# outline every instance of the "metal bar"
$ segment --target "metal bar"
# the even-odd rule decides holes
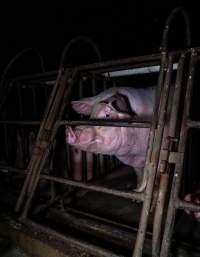
[[[184,106],[182,122],[181,127],[180,139],[178,147],[178,152],[182,154],[181,155],[178,162],[176,163],[174,173],[170,198],[165,226],[163,238],[162,243],[160,256],[164,257],[168,257],[169,255],[169,250],[172,238],[173,229],[175,220],[176,210],[176,203],[178,199],[179,190],[180,190],[181,181],[183,166],[184,156],[187,137],[188,132],[187,134],[186,124],[189,114],[191,100],[193,84],[195,69],[196,57],[196,53],[194,49],[191,50],[191,55],[187,85],[186,93],[184,102]]]
[[[119,121],[99,120],[87,120],[65,121],[64,120],[59,122],[60,125],[73,126],[83,125],[94,126],[103,126],[122,127],[128,127],[145,128],[149,128],[150,126],[150,122],[144,121],[145,122],[135,121],[126,121],[128,122],[123,121]],[[0,124],[17,125],[33,125],[37,126],[41,124],[43,122],[39,121],[27,121],[9,120],[0,120]]]
[[[194,204],[186,201],[180,200],[179,199],[176,203],[176,208],[182,209],[186,209],[194,212],[200,212],[200,205]]]
[[[153,227],[152,252],[152,256],[154,257],[159,257],[161,238],[161,228],[164,210],[165,199],[166,195],[169,177],[169,174],[167,173],[161,173],[160,178],[160,182],[158,195],[156,208],[155,210]]]
[[[138,121],[126,121],[128,122],[122,121],[118,121],[100,120],[78,120],[74,121],[62,121],[61,120],[60,125],[72,126],[76,126],[80,125],[80,126],[84,125],[93,126],[103,126],[120,127],[127,127],[144,128],[149,128],[151,123],[147,121],[142,122]]]
[[[187,120],[186,124],[187,128],[195,128],[199,129],[200,127],[200,121],[196,121],[192,120],[188,119],[190,120]]]
[[[8,146],[8,135],[7,131],[8,133],[7,129],[8,129],[6,125],[6,124],[3,125],[4,135],[4,139],[5,147],[5,151],[6,157],[5,155],[7,163],[9,160],[9,155],[10,157]]]
[[[143,201],[143,193],[130,192],[126,192],[118,190],[108,188],[99,186],[96,186],[92,184],[79,182],[62,178],[57,177],[53,176],[45,175],[40,175],[40,179],[44,179],[61,183],[68,185],[77,187],[94,191],[104,193],[113,195],[125,198],[131,199],[137,201]]]
[[[59,89],[59,90],[55,98],[55,100],[52,106],[52,111],[50,111],[50,115],[52,113],[54,117],[50,116],[47,120],[46,131],[50,131],[51,128],[50,125],[54,126],[52,128],[51,134],[48,134],[50,138],[44,139],[47,141],[39,143],[39,147],[43,147],[42,149],[40,148],[42,151],[40,154],[40,158],[37,158],[36,163],[35,161],[35,166],[32,172],[33,176],[30,180],[30,189],[28,197],[22,214],[22,218],[25,218],[30,207],[32,199],[39,181],[40,174],[44,166],[46,160],[49,154],[50,149],[49,147],[50,143],[54,138],[56,134],[59,124],[59,122],[62,116],[65,106],[66,102],[69,101],[69,96],[70,96],[73,85],[74,79],[77,74],[77,70],[66,70],[65,73],[61,79],[61,83]],[[66,82],[70,83],[69,84],[68,88],[66,90]],[[71,76],[72,76],[69,82],[68,80],[70,75]],[[60,109],[59,111],[59,107],[60,105]],[[57,120],[53,120],[53,118],[55,119]],[[63,99],[63,101],[60,100]],[[63,96],[64,93],[64,98]]]
[[[37,126],[41,124],[41,122],[39,121],[25,121],[11,120],[0,120],[0,124],[15,125],[35,125]]]
[[[170,27],[171,24],[173,20],[177,15],[179,12],[183,17],[185,22],[186,32],[186,46],[188,49],[191,45],[191,36],[189,20],[188,16],[184,9],[181,7],[177,7],[179,8],[174,9],[169,16],[166,21],[165,26],[163,33],[161,46],[161,50],[162,50],[166,51],[168,47],[168,35]]]
[[[86,65],[76,66],[76,69],[82,71],[86,71],[101,69],[106,69],[106,68],[110,70],[115,68],[120,69],[120,66],[130,66],[136,63],[136,64],[141,63],[147,64],[148,62],[153,61],[159,63],[163,53],[159,53],[157,54],[147,55],[145,56],[133,57],[122,59],[115,60],[102,62],[100,63],[95,63]],[[31,80],[44,80],[47,78],[51,77],[56,78],[58,74],[58,71],[53,71],[49,72],[46,72],[42,74],[41,73],[32,75],[20,76],[11,81],[14,83],[18,81],[26,80],[30,81]],[[186,50],[177,51],[173,51],[169,52],[169,56],[176,57],[177,57],[183,53],[187,53],[188,52],[187,48]],[[200,52],[200,47],[195,47],[196,52]]]
[[[56,182],[63,184],[81,188],[90,190],[98,192],[103,193],[109,194],[121,197],[130,199],[136,201],[140,202],[143,201],[144,197],[144,194],[142,193],[131,192],[127,192],[119,190],[112,189],[87,183],[79,182],[72,180],[62,178],[54,176],[48,175],[40,174],[39,179],[43,179]],[[28,172],[28,170],[20,169],[15,168],[1,165],[0,168],[3,172],[7,172],[10,171],[15,172],[26,175]]]
[[[186,55],[182,54],[179,61],[177,75],[175,84],[174,95],[172,105],[172,109],[170,115],[170,123],[169,132],[169,136],[173,138],[176,136],[176,128],[178,120],[178,113],[180,102],[181,92],[183,88],[182,87],[183,72],[184,68],[185,60],[185,56]]]
[[[159,76],[158,75],[158,80],[156,92],[156,99],[154,109],[153,121],[152,122],[149,134],[148,145],[147,152],[144,169],[143,173],[143,177],[141,187],[143,191],[146,186],[146,184],[148,177],[149,163],[150,161],[153,148],[153,145],[156,127],[158,120],[159,110],[160,106],[161,92],[164,81],[165,72],[166,66],[167,57],[166,52],[162,52],[162,55]]]
[[[36,101],[35,88],[32,88],[32,94],[33,108],[33,115],[34,121],[36,119],[36,115],[37,111]]]
[[[42,121],[37,137],[36,142],[31,159],[28,166],[28,170],[32,170],[36,164],[36,158],[38,161],[38,154],[37,150],[39,145],[40,147],[40,141],[43,134],[44,126],[47,121],[50,109],[51,109],[55,96],[59,86],[62,75],[62,70],[60,69],[58,73],[58,75],[55,86],[53,88],[48,104],[44,113]],[[15,210],[18,212],[20,209],[23,201],[25,197],[26,192],[28,188],[29,182],[31,180],[32,176],[32,172],[29,172],[26,178],[23,186],[16,204],[16,206]]]
[[[88,167],[86,157],[87,153],[83,151],[81,151],[81,180],[84,182],[88,181],[87,180],[87,165]],[[82,76],[79,81],[79,97],[80,99],[83,98],[83,81]],[[81,118],[83,118],[83,115],[81,115]],[[75,170],[74,172],[76,172]]]
[[[21,91],[21,87],[18,86],[17,89],[18,93],[19,107],[19,115],[21,119],[23,116],[23,111],[22,98]]]
[[[174,92],[172,101],[168,100],[168,112],[170,112],[170,119],[169,123],[165,126],[166,132],[164,133],[164,137],[163,144],[166,140],[166,143],[162,147],[167,153],[164,160],[161,158],[160,167],[160,182],[158,196],[155,213],[154,218],[153,229],[152,252],[152,257],[158,257],[160,251],[161,233],[161,229],[164,209],[166,197],[170,168],[169,163],[168,165],[169,154],[172,149],[173,145],[173,139],[175,136],[179,106],[182,86],[183,71],[184,67],[185,59],[185,55],[181,55],[179,62],[178,67]],[[172,108],[169,107],[172,106]]]
[[[59,233],[52,229],[48,228],[44,226],[34,222],[28,219],[27,219],[23,221],[23,223],[36,231],[38,231],[43,232],[46,236],[46,238],[48,234],[49,236],[47,237],[52,238],[56,238],[61,240],[62,241],[63,241],[62,245],[64,244],[69,245],[69,244],[73,246],[74,248],[77,247],[78,247],[79,251],[83,252],[83,251],[91,254],[91,256],[104,257],[124,257],[124,255],[121,255],[115,254],[110,251],[99,247],[82,240],[75,239],[69,236]]]
[[[164,86],[161,97],[160,104],[160,114],[159,116],[158,123],[155,135],[154,145],[151,156],[149,156],[150,158],[148,168],[149,166],[149,173],[147,185],[145,192],[143,206],[140,221],[134,252],[133,257],[141,257],[142,255],[143,247],[146,231],[149,214],[153,190],[155,176],[156,174],[159,158],[159,154],[160,152],[163,133],[164,129],[165,117],[167,101],[168,100],[169,88],[171,77],[173,63],[173,59],[170,55],[169,59]]]
[[[57,223],[65,225],[66,223],[70,227],[79,231],[83,232],[87,235],[98,237],[103,237],[103,240],[106,240],[108,244],[113,243],[118,247],[122,247],[127,249],[131,249],[134,241],[135,241],[135,234],[130,228],[128,229],[125,227],[119,225],[121,224],[114,224],[109,220],[105,222],[97,217],[92,217],[89,215],[79,212],[67,208],[64,213],[56,209],[51,209],[46,216],[49,222]],[[146,243],[146,253],[151,251],[151,241],[152,240],[148,239],[148,247]]]

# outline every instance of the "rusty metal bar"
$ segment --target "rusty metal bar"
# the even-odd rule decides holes
[[[200,212],[200,205],[195,204],[185,201],[181,200],[177,200],[176,203],[176,208],[183,209],[187,209],[194,212]]]
[[[169,177],[169,168],[170,168],[168,164],[169,154],[172,149],[173,145],[173,140],[175,136],[176,129],[177,123],[178,112],[180,100],[182,85],[183,72],[185,60],[185,55],[181,55],[179,62],[176,80],[172,104],[170,100],[167,105],[172,107],[170,113],[170,119],[169,124],[166,125],[167,132],[164,134],[165,138],[163,142],[166,140],[166,145],[163,146],[166,153],[165,159],[161,159],[160,168],[160,182],[158,196],[155,213],[154,218],[153,229],[152,252],[152,257],[158,257],[160,251],[161,233],[161,229],[163,217],[164,208],[165,204],[167,189]]]
[[[139,121],[126,121],[128,122],[122,121],[118,121],[100,120],[77,120],[75,121],[62,121],[61,120],[60,125],[73,126],[77,126],[77,125],[81,126],[83,125],[94,126],[103,126],[120,127],[127,127],[144,128],[149,128],[150,126],[150,122],[146,121],[143,122]]]
[[[150,162],[148,164],[149,170],[147,186],[145,192],[143,206],[140,221],[134,252],[133,257],[141,257],[142,255],[143,247],[146,231],[150,208],[151,203],[154,184],[159,158],[159,154],[160,152],[162,139],[164,128],[166,110],[167,100],[168,100],[169,88],[171,77],[173,63],[173,59],[170,55],[167,68],[165,81],[164,86],[160,100],[160,112],[158,122],[155,133],[154,146],[152,150],[152,153],[149,160],[146,160]],[[156,120],[153,121],[156,122]]]
[[[113,195],[125,198],[131,199],[137,201],[142,201],[143,199],[143,193],[130,192],[126,192],[118,190],[108,188],[99,186],[96,186],[92,184],[79,182],[71,180],[61,178],[53,176],[45,175],[40,175],[40,178],[61,183],[68,185],[77,187],[90,190],[99,192]]]
[[[149,128],[150,126],[150,122],[144,121],[145,122],[137,121],[130,121],[124,122],[126,121],[122,121],[116,122],[118,121],[100,120],[83,120],[69,121],[65,121],[63,120],[59,122],[60,125],[73,126],[81,125],[98,126],[103,126],[122,127],[130,127],[145,128]],[[11,120],[0,120],[0,124],[17,125],[35,125],[37,126],[41,124],[43,122],[37,121],[29,121]]]
[[[5,155],[6,159],[6,160],[8,163],[9,157],[8,142],[8,133],[6,124],[3,125],[4,135],[4,139],[5,147],[5,151],[6,157]]]
[[[190,120],[187,120],[186,124],[187,128],[195,128],[199,129],[200,127],[200,121],[196,121],[192,120],[188,119]]]
[[[37,111],[36,101],[35,88],[32,88],[32,94],[33,108],[33,115],[34,121],[36,119],[36,115]]]
[[[20,118],[23,117],[23,109],[22,100],[21,91],[21,87],[18,86],[17,89],[18,93],[19,107],[19,112]]]
[[[142,189],[139,191],[143,191],[144,190],[146,186],[146,182],[148,178],[149,166],[150,161],[153,148],[153,145],[156,127],[158,120],[159,110],[160,106],[161,92],[164,81],[164,79],[166,68],[167,57],[166,52],[162,52],[162,55],[159,76],[158,75],[158,80],[156,92],[156,100],[154,108],[153,122],[152,120],[150,131],[149,134],[148,145],[145,163],[142,182],[140,188]]]
[[[196,57],[197,53],[193,48],[191,51],[191,56],[189,70],[189,74],[187,84],[186,95],[185,95],[183,115],[181,127],[180,139],[178,147],[178,152],[180,156],[178,161],[176,163],[174,173],[170,198],[167,215],[162,243],[160,256],[165,257],[169,256],[169,250],[172,238],[172,234],[175,220],[176,210],[176,203],[178,199],[179,189],[180,191],[181,180],[183,168],[184,157],[185,149],[187,138],[187,132],[186,125],[189,114],[191,100],[193,84],[194,77],[195,71]]]
[[[103,193],[109,194],[121,197],[130,199],[136,201],[140,202],[143,201],[144,197],[144,194],[142,193],[131,192],[127,192],[119,190],[112,189],[87,183],[78,182],[76,181],[58,177],[49,175],[40,174],[39,179],[43,179],[56,182],[59,183],[72,186],[90,190]],[[16,172],[27,176],[28,170],[13,168],[14,167],[5,166],[1,165],[0,168],[2,170],[5,172],[11,171],[12,172]]]
[[[188,16],[184,9],[181,7],[177,7],[179,8],[174,9],[171,13],[167,19],[165,24],[162,38],[161,49],[162,50],[166,51],[168,47],[168,35],[170,27],[171,24],[173,20],[177,15],[177,14],[181,14],[183,17],[185,22],[186,34],[186,47],[189,48],[190,48],[191,44],[191,38],[190,25]]]
[[[47,123],[49,113],[51,108],[52,108],[53,102],[60,84],[61,76],[62,78],[62,70],[60,69],[59,71],[57,80],[55,85],[52,91],[48,104],[44,113],[42,122],[37,136],[36,142],[32,156],[28,166],[28,170],[30,170],[34,169],[34,165],[36,170],[37,169],[36,164],[39,163],[35,161],[38,160],[38,149],[40,149],[40,143],[41,137],[44,137],[43,133],[44,129],[45,123]],[[32,177],[32,172],[29,172],[26,178],[23,186],[18,199],[17,202],[15,210],[18,212],[20,209],[29,185],[29,183]]]
[[[136,67],[140,64],[141,66],[145,64],[146,66],[148,62],[160,63],[163,53],[157,53],[159,54],[154,54],[143,56],[133,57],[103,62],[90,64],[86,65],[76,66],[77,70],[82,71],[91,71],[99,69],[107,69],[108,71],[112,69],[120,70],[120,69],[128,67],[135,65]],[[14,83],[18,81],[29,80],[30,82],[31,78],[33,80],[42,79],[42,82],[46,77],[53,76],[55,80],[56,76],[57,77],[58,72],[57,71],[53,71],[51,72],[47,72],[44,74],[39,74],[23,76],[18,77],[11,81]],[[188,52],[187,48],[186,50],[177,51],[173,51],[169,52],[168,56],[177,57],[181,54],[183,53],[187,53]],[[196,47],[195,50],[200,53],[200,47]]]
[[[0,120],[0,124],[15,125],[35,125],[37,126],[41,124],[41,122],[39,121],[26,121],[12,120]]]
[[[124,257],[124,255],[121,255],[115,254],[110,251],[103,248],[101,248],[90,243],[85,242],[87,241],[75,239],[69,236],[59,233],[52,229],[48,228],[47,227],[34,222],[29,219],[25,219],[24,221],[23,219],[23,223],[36,231],[44,232],[43,233],[50,236],[50,238],[56,238],[61,240],[62,241],[63,241],[62,245],[66,243],[66,245],[71,245],[79,248],[79,251],[89,253],[92,255],[90,256],[105,257]]]
[[[88,181],[87,180],[87,167],[88,167],[87,163],[87,159],[86,157],[87,153],[83,151],[81,151],[81,162],[82,160],[81,167],[81,180],[84,182]],[[83,81],[82,76],[79,81],[79,97],[80,99],[83,98]],[[83,115],[81,115],[81,118],[83,118]]]
[[[75,76],[77,75],[77,71],[73,69],[73,73],[71,70],[66,70],[65,73],[61,79],[61,84],[59,88],[59,90],[55,98],[55,100],[52,106],[53,111],[51,113],[54,115],[50,115],[50,116],[46,123],[46,129],[47,131],[51,129],[52,129],[51,133],[47,139],[46,138],[45,144],[39,142],[39,147],[43,146],[43,150],[42,148],[40,148],[42,151],[40,155],[40,158],[38,158],[35,166],[32,172],[32,177],[30,180],[28,199],[27,200],[23,210],[22,217],[25,218],[30,207],[31,202],[37,186],[38,182],[39,182],[40,174],[44,166],[46,160],[49,154],[50,149],[49,147],[50,143],[54,138],[56,134],[59,124],[59,122],[62,116],[65,106],[65,104],[69,99],[71,92]],[[66,90],[66,82],[70,83],[69,84],[68,88]],[[69,79],[70,77],[70,81],[68,81]],[[59,111],[59,107],[60,105],[60,109]],[[64,98],[63,96],[64,93]],[[53,126],[52,128],[50,127]]]

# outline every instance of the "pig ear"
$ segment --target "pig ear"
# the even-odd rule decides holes
[[[71,101],[72,107],[77,113],[85,115],[90,115],[92,110],[93,104],[94,104],[92,100],[90,98],[86,98],[81,100],[76,101],[72,101],[72,103]]]

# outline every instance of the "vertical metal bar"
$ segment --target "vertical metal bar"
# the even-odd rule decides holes
[[[4,138],[5,148],[5,152],[6,162],[10,161],[9,160],[9,158],[10,154],[9,156],[8,142],[8,137],[7,128],[8,130],[7,124],[3,124],[4,134]]]
[[[21,87],[19,86],[17,87],[18,93],[19,106],[19,110],[20,120],[23,116],[23,107],[22,102]]]
[[[179,154],[180,152],[180,157],[178,162],[176,162],[176,163],[173,180],[170,198],[167,215],[165,226],[164,234],[162,242],[161,251],[160,256],[164,257],[168,257],[169,255],[169,250],[171,242],[173,229],[175,220],[176,212],[176,203],[178,200],[178,196],[180,188],[184,159],[185,148],[186,144],[188,131],[187,130],[186,123],[187,125],[187,120],[189,117],[190,106],[192,94],[194,76],[195,72],[195,68],[196,58],[197,55],[194,49],[192,49],[189,69],[189,73],[185,98],[184,104],[183,117],[181,127],[180,139],[178,149]]]
[[[55,107],[56,104],[60,103],[60,97],[62,97],[64,92],[64,95],[63,100],[60,107],[60,110],[53,114],[56,119],[52,125],[53,125],[52,132],[49,139],[50,143],[54,138],[56,134],[57,130],[59,126],[59,122],[61,118],[67,101],[69,101],[69,97],[71,93],[74,82],[74,77],[76,76],[77,72],[75,69],[73,72],[72,77],[69,83],[69,85],[67,89],[66,86],[66,81],[71,74],[71,71],[67,70],[63,76],[61,83],[62,83],[59,88],[60,89],[56,96],[55,100],[55,104],[54,102],[52,108],[54,110],[56,110],[59,106],[56,106],[57,108],[53,108]],[[49,154],[49,152],[50,148],[45,147],[45,148],[42,153],[41,158],[38,160],[37,165],[35,168],[35,177],[34,181],[32,183],[32,187],[27,200],[24,207],[22,215],[22,218],[26,218],[35,192],[37,186],[40,178],[40,174],[44,166],[46,160]],[[52,116],[51,119],[52,121]]]
[[[148,179],[147,186],[145,191],[145,195],[140,221],[139,227],[137,235],[133,257],[141,257],[142,255],[143,246],[145,237],[150,208],[152,196],[155,177],[158,165],[159,159],[159,155],[161,147],[161,143],[163,134],[165,120],[166,108],[168,98],[169,90],[169,85],[170,83],[173,64],[173,60],[171,56],[169,58],[165,81],[160,101],[160,113],[155,135],[154,146],[152,150],[152,154],[147,156],[149,159],[145,161],[145,166],[147,165],[146,169],[149,169]],[[153,123],[152,127],[153,127],[157,124],[155,124],[156,120],[154,120]],[[149,146],[148,152],[149,151],[151,151],[152,146]]]
[[[171,141],[175,136],[176,129],[178,116],[178,112],[180,100],[182,85],[183,72],[185,60],[185,55],[181,55],[179,62],[174,92],[173,101],[169,100],[168,105],[171,110],[170,110],[170,119],[169,123],[165,127],[166,131],[164,137],[163,143],[165,143],[164,150],[167,151],[168,155],[164,157],[167,159],[163,160],[161,158],[160,169],[160,182],[158,196],[155,213],[154,218],[153,229],[152,252],[152,257],[158,257],[160,252],[161,232],[161,228],[165,201],[167,190],[169,175],[169,167],[168,163],[169,153],[173,146],[173,141]]]
[[[50,110],[51,110],[53,103],[55,99],[56,94],[59,88],[61,77],[62,79],[63,70],[61,69],[59,69],[57,79],[55,84],[51,93],[51,95],[44,113],[43,115],[43,119],[38,132],[36,142],[32,156],[28,166],[28,170],[30,171],[26,177],[25,181],[19,196],[16,205],[15,210],[18,212],[21,207],[23,201],[25,197],[26,192],[28,188],[30,180],[31,180],[33,175],[31,171],[33,170],[35,165],[36,165],[36,158],[38,161],[38,156],[37,147],[36,147],[39,143],[44,130],[44,127],[47,122]]]
[[[146,157],[145,164],[143,172],[143,178],[141,184],[141,185],[138,191],[142,191],[145,189],[147,180],[148,178],[148,172],[149,166],[148,166],[150,161],[153,148],[153,144],[155,135],[156,126],[158,122],[158,118],[160,111],[161,91],[163,86],[165,74],[166,72],[166,65],[168,60],[167,58],[167,54],[165,51],[161,53],[161,61],[160,70],[158,78],[156,93],[156,99],[154,108],[154,112],[152,124],[150,129],[148,141],[148,145]]]
[[[82,159],[81,164],[81,180],[84,182],[88,181],[87,180],[87,156],[86,158],[87,153],[83,151],[81,151],[81,161]],[[83,98],[83,82],[82,77],[80,77],[79,84],[79,99]]]
[[[33,108],[33,117],[35,121],[36,119],[36,115],[37,111],[36,102],[35,87],[32,87],[31,90],[32,90],[32,94]]]

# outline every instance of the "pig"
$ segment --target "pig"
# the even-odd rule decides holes
[[[73,129],[70,127],[66,127],[66,143],[71,145],[81,150],[90,152],[116,156],[121,162],[134,168],[137,176],[137,189],[134,191],[142,191],[143,187],[141,183],[147,147],[148,144],[149,128],[112,127],[102,126],[78,126]],[[155,102],[155,87],[142,88],[118,87],[120,88],[115,87],[106,90],[99,94],[98,95],[71,102],[73,110],[80,114],[90,116],[90,119],[117,120],[140,120],[151,121]]]

